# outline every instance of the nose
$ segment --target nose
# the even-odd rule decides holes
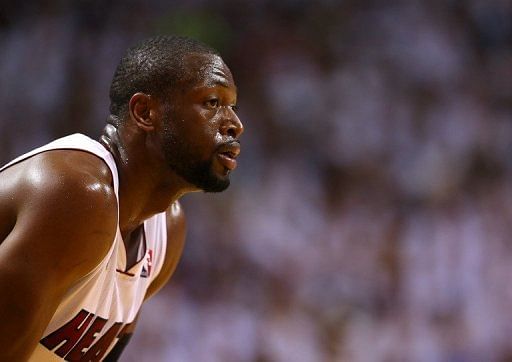
[[[226,135],[233,138],[238,139],[244,131],[244,128],[242,123],[236,114],[232,109],[228,109],[228,114],[220,128],[220,132],[222,135]]]

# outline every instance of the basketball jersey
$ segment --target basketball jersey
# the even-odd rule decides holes
[[[162,269],[166,247],[166,220],[165,213],[160,213],[145,221],[143,227],[143,241],[139,250],[138,262],[126,271],[126,253],[118,222],[116,234],[109,251],[102,261],[90,272],[79,280],[68,290],[43,334],[29,361],[37,362],[70,360],[99,361],[104,358],[122,336],[127,325],[134,321],[142,303],[148,287]],[[108,166],[112,174],[116,199],[119,200],[119,182],[116,164],[110,152],[98,142],[82,134],[75,134],[54,141],[17,158],[5,166],[1,170],[41,152],[60,149],[80,150],[91,153],[102,159]]]

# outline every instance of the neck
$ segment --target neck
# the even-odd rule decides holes
[[[165,211],[174,202],[191,189],[185,182],[166,167],[163,158],[148,146],[152,143],[146,141],[149,134],[127,127],[118,127],[108,124],[105,128],[100,141],[112,154],[115,160],[119,176],[119,224],[122,232],[129,233],[141,224],[146,219],[156,214]]]

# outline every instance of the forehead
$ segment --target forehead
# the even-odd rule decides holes
[[[212,54],[201,54],[193,53],[185,57],[185,68],[187,73],[186,77],[189,83],[193,87],[213,87],[219,85],[228,88],[236,88],[233,77],[231,72],[220,56]]]

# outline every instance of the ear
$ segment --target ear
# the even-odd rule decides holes
[[[153,104],[152,100],[150,95],[143,93],[139,92],[134,94],[131,98],[129,102],[129,111],[131,119],[133,119],[138,127],[148,132],[154,130],[155,126],[153,117],[155,112],[151,112]]]

